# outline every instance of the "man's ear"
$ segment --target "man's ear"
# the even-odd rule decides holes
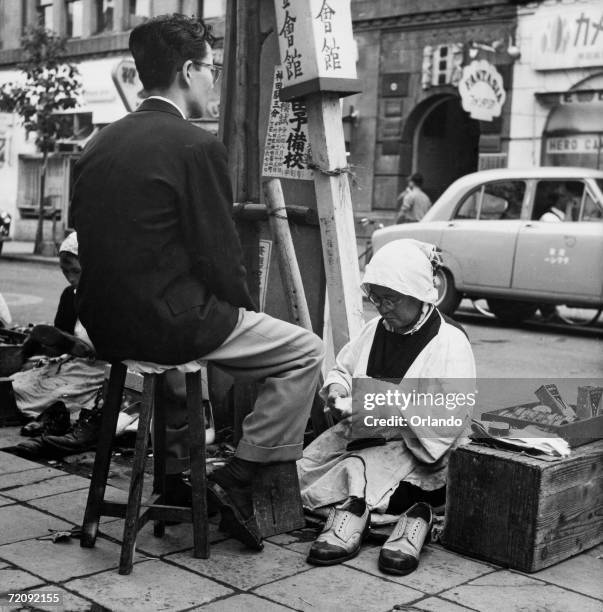
[[[191,72],[193,69],[193,64],[192,60],[186,60],[183,65],[181,72],[181,76],[185,84],[190,88],[191,80]]]

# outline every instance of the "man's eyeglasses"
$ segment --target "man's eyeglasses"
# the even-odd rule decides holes
[[[384,308],[389,310],[395,307],[399,303],[400,303],[405,296],[400,296],[396,298],[384,297],[380,297],[369,291],[367,294],[368,299],[378,308]]]
[[[222,66],[220,66],[203,62],[193,61],[196,66],[202,66],[211,69],[213,83],[215,84],[219,78],[222,72]]]

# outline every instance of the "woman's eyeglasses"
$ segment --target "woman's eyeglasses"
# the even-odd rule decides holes
[[[371,292],[367,294],[368,299],[378,308],[392,309],[399,303],[400,303],[405,296],[400,296],[396,298],[384,297],[380,297]]]

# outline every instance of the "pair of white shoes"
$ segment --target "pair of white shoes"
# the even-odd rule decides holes
[[[360,550],[361,544],[369,529],[370,513],[363,499],[351,499],[341,506],[332,508],[322,531],[311,547],[307,561],[316,565],[331,565],[343,562],[356,556]],[[428,538],[433,521],[432,509],[427,503],[419,502],[411,507],[401,516],[388,539],[382,546],[379,557],[379,568],[386,573],[401,575],[409,574],[417,568],[421,549]]]

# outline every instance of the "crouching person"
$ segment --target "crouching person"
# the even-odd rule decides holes
[[[470,406],[460,406],[454,413],[454,425],[440,428],[429,422],[430,408],[410,399],[404,411],[394,407],[394,413],[406,420],[392,427],[366,429],[366,425],[377,421],[364,421],[364,416],[351,411],[352,378],[372,378],[376,390],[380,384],[411,393],[410,382],[445,390],[463,378],[462,389],[474,389],[475,367],[471,346],[463,330],[440,313],[434,305],[438,297],[433,278],[439,260],[434,246],[413,240],[399,240],[388,244],[378,251],[366,268],[362,288],[379,312],[338,354],[334,368],[327,375],[321,393],[331,411],[343,419],[308,446],[298,464],[302,501],[307,509],[329,513],[324,528],[310,549],[308,562],[319,565],[331,565],[350,559],[359,552],[363,536],[368,529],[371,513],[403,514],[380,553],[378,566],[387,573],[406,574],[417,568],[420,550],[432,526],[432,507],[444,504],[447,463],[450,451],[465,440],[470,420]]]

